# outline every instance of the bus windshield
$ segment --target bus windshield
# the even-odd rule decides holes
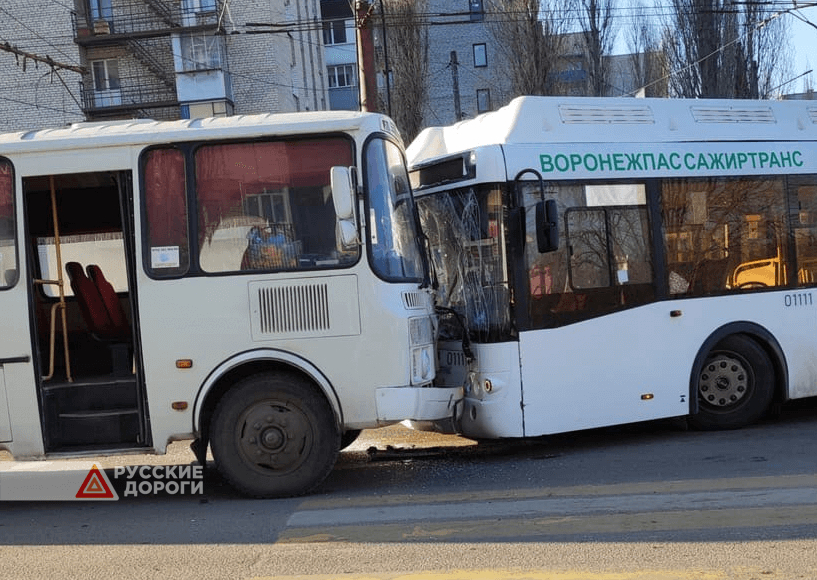
[[[366,149],[365,161],[366,165],[365,184],[368,194],[369,242],[373,269],[381,277],[390,281],[423,281],[425,268],[418,240],[414,206],[405,163],[399,148],[391,142],[379,138],[371,140]]]
[[[510,305],[502,223],[502,192],[496,184],[476,187],[459,189],[417,199],[421,225],[431,247],[431,259],[439,284],[437,294],[438,306],[451,309],[462,318],[473,339],[481,341],[501,340],[508,337],[510,330]],[[442,317],[440,332],[443,339],[462,339],[462,328],[453,317]]]

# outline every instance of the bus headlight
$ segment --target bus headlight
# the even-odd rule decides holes
[[[410,343],[412,347],[423,345],[428,345],[433,343],[433,327],[431,317],[417,317],[409,319]]]
[[[434,379],[435,375],[433,352],[433,346],[429,345],[422,347],[412,349],[412,384],[416,384],[427,383]]]

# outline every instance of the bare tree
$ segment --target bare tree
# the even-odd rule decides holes
[[[386,51],[379,54],[378,70],[384,70],[388,76],[391,115],[408,143],[423,129],[423,113],[428,95],[428,29],[422,19],[427,10],[427,0],[383,0],[382,4],[386,23],[385,39]],[[388,72],[384,59],[388,53]],[[386,105],[381,103],[380,110],[386,111]],[[374,26],[379,24],[380,19],[379,14]],[[381,92],[380,98],[385,99],[386,95]]]
[[[590,96],[605,96],[609,92],[608,82],[609,78],[608,69],[605,57],[611,54],[616,35],[616,31],[613,25],[613,18],[614,0],[580,0],[580,18],[583,41],[585,51],[588,77],[588,91]]]
[[[646,10],[643,5],[636,5],[634,9],[632,25],[625,29],[625,40],[630,52],[629,59],[629,71],[634,83],[634,88],[643,90],[643,96],[652,97],[667,97],[667,59],[661,43],[659,28],[647,18]]]
[[[548,95],[559,94],[564,90],[559,76],[567,43],[567,33],[572,23],[571,17],[573,0],[486,0],[485,5],[490,28],[505,63],[512,96],[525,95]]]
[[[789,50],[786,40],[787,26],[783,19],[775,17],[771,4],[733,0],[672,0],[673,15],[664,32],[665,45],[673,75],[671,81],[673,93],[678,96],[695,98],[700,97],[755,98],[768,96],[776,81],[780,79]]]

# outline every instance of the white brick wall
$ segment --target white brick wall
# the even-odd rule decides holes
[[[0,50],[0,131],[30,130],[47,126],[57,126],[79,121],[84,119],[78,104],[80,75],[66,70],[50,75],[48,66],[27,61],[23,70],[23,57],[16,58],[11,54]],[[56,3],[51,0],[2,0],[3,13],[0,19],[0,43],[6,42],[26,52],[50,57],[56,61],[76,66],[80,65],[79,47],[73,42],[73,33],[70,12],[65,2]]]
[[[512,97],[502,76],[499,72],[500,64],[494,38],[486,22],[471,22],[468,16],[469,0],[428,0],[428,11],[432,13],[467,13],[452,19],[463,23],[429,27],[429,62],[430,86],[428,103],[424,115],[426,125],[445,125],[455,122],[455,113],[452,71],[450,65],[452,50],[457,52],[460,101],[463,118],[471,118],[477,115],[477,90],[485,89],[489,90],[491,109],[495,109],[509,102]],[[486,45],[487,67],[475,67],[472,46],[481,43]]]
[[[329,109],[325,65],[323,52],[319,0],[242,0],[229,2],[231,19],[227,19],[226,60],[223,66],[231,73],[235,114]],[[33,129],[82,121],[80,88],[81,74],[65,71],[51,76],[46,66],[27,61],[25,73],[12,54],[0,52],[0,132]],[[5,14],[0,15],[0,43],[7,42],[27,52],[51,56],[54,60],[77,66],[99,58],[119,57],[120,77],[152,76],[150,72],[123,47],[92,48],[86,51],[73,42],[73,31],[70,8],[71,0],[57,3],[50,0],[1,0]],[[172,78],[174,70],[170,36],[140,41],[166,67]],[[248,22],[313,24],[299,27],[290,34],[246,34]],[[121,0],[132,4],[140,0]],[[120,2],[114,0],[114,11]]]

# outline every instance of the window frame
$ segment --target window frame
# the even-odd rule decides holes
[[[484,68],[488,66],[487,51],[487,44],[483,42],[484,43],[474,43],[472,46],[473,59],[475,68]],[[481,50],[480,58],[478,60],[478,52]]]
[[[182,67],[182,72],[192,72],[214,70],[221,70],[224,61],[223,42],[220,36],[203,32],[191,32],[180,35],[179,42],[179,57]]]
[[[470,20],[473,22],[480,22],[484,20],[484,9],[483,0],[469,0],[469,6]]]
[[[3,165],[7,166],[10,182],[10,212],[11,239],[13,248],[12,257],[13,261],[11,269],[7,269],[3,271],[3,278],[0,278],[0,291],[8,290],[14,288],[20,280],[20,266],[19,255],[18,232],[16,194],[16,176],[14,164],[7,157],[0,156],[0,173],[4,173]],[[11,270],[14,270],[14,278],[10,280],[5,279],[5,273]]]
[[[486,88],[476,89],[476,104],[477,114],[480,114],[492,111],[491,103],[490,89]],[[482,107],[481,98],[484,98],[487,102],[486,107]]]
[[[200,263],[201,251],[198,244],[199,228],[199,208],[195,175],[195,157],[197,150],[204,146],[213,145],[308,141],[326,139],[343,139],[349,146],[351,160],[350,166],[357,167],[359,162],[357,146],[353,137],[343,132],[332,132],[301,135],[288,135],[272,138],[214,139],[147,146],[140,152],[138,183],[139,183],[138,202],[140,209],[142,234],[139,242],[142,246],[142,267],[146,275],[153,280],[170,280],[194,277],[215,277],[286,273],[290,275],[304,273],[348,269],[355,267],[366,253],[360,248],[355,260],[345,263],[291,270],[237,270],[210,272],[203,270]],[[185,164],[186,187],[185,192],[185,201],[188,253],[188,265],[186,272],[165,276],[156,276],[150,266],[150,249],[147,238],[148,225],[147,218],[145,188],[145,167],[147,156],[150,151],[169,148],[178,149],[183,153]]]
[[[353,88],[358,86],[356,66],[353,64],[339,64],[337,65],[331,65],[327,66],[327,82],[329,90]],[[342,68],[344,81],[348,81],[351,76],[352,83],[340,84],[338,82],[339,77],[337,73]]]
[[[332,46],[342,44],[349,44],[346,22],[347,19],[328,19],[323,21],[322,30],[322,35],[324,46]],[[342,36],[342,39],[338,38]]]

